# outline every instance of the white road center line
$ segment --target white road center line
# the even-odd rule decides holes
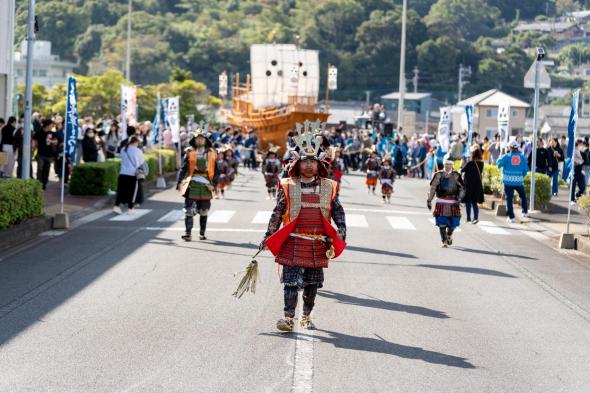
[[[210,214],[208,219],[208,223],[228,223],[236,212],[235,210],[218,210],[214,211]]]
[[[184,210],[175,209],[158,219],[158,222],[175,222],[183,220],[185,215],[183,211]]]
[[[368,228],[368,223],[364,215],[358,214],[347,214],[346,217],[346,225],[347,227],[351,227]]]
[[[305,330],[300,328],[296,322],[297,335],[295,345],[295,354],[293,380],[291,392],[300,393],[311,393],[313,390],[313,362],[314,358],[313,353],[315,337],[312,330]],[[302,315],[302,308],[301,306],[302,300],[298,306],[298,314],[300,319]]]
[[[388,216],[386,217],[393,229],[404,230],[416,230],[416,227],[411,223],[409,219],[405,217],[400,217]]]
[[[258,211],[253,219],[251,223],[254,224],[268,224],[272,214],[272,211]]]
[[[476,225],[478,226],[484,231],[491,234],[498,235],[509,235],[510,233],[504,229],[496,225],[494,222],[490,221],[481,221]]]
[[[123,214],[121,214],[111,218],[109,221],[134,221],[138,219],[151,212],[153,210],[149,209],[134,209],[134,212],[130,214],[127,212]]]

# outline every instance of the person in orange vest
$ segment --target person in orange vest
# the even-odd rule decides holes
[[[208,213],[211,207],[211,201],[218,177],[216,161],[217,153],[212,147],[212,143],[206,134],[206,130],[198,128],[197,133],[193,134],[189,142],[189,146],[185,152],[184,163],[178,174],[178,179],[177,188],[185,199],[185,204],[184,208],[186,233],[182,237],[183,241],[192,241],[193,218],[198,214],[200,219],[200,240],[206,240],[205,234],[207,223]]]
[[[318,289],[324,285],[324,269],[329,266],[329,260],[339,256],[345,248],[346,226],[344,210],[338,199],[337,183],[329,178],[328,163],[325,153],[321,151],[321,136],[317,135],[320,126],[319,122],[313,123],[306,122],[304,132],[301,125],[297,126],[298,135],[294,139],[298,147],[291,152],[293,159],[288,172],[289,177],[280,180],[277,202],[269,222],[268,229],[259,249],[268,248],[275,257],[275,262],[282,267],[281,281],[284,286],[284,316],[276,324],[278,330],[289,332],[293,330],[296,305],[298,301],[298,290],[303,289],[303,314],[300,320],[301,328],[308,329],[315,329],[310,315],[313,310]],[[336,224],[337,230],[331,225],[332,220]]]

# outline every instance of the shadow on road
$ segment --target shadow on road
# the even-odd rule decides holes
[[[277,337],[295,340],[299,337],[307,339],[314,339],[319,342],[323,343],[330,344],[337,348],[386,354],[395,356],[406,359],[412,359],[421,360],[428,363],[467,369],[475,369],[475,366],[464,358],[433,351],[426,350],[420,347],[407,346],[390,342],[375,333],[376,338],[360,337],[332,331],[318,329],[316,331],[327,335],[312,335],[298,332],[289,334],[271,333],[262,333],[261,335],[266,336]]]
[[[455,250],[472,253],[491,255],[499,256],[512,257],[529,260],[538,260],[537,258],[516,254],[510,254],[504,253],[497,251],[490,251],[479,249],[473,249],[461,247],[454,247]]]
[[[383,255],[396,257],[405,258],[418,259],[415,255],[390,251],[364,247],[355,246],[347,245],[346,250],[359,252],[371,254]]]
[[[479,268],[468,267],[445,265],[423,264],[418,264],[417,267],[422,267],[434,269],[446,270],[460,272],[476,274],[487,275],[510,278],[517,278],[515,276],[495,270]]]
[[[450,318],[447,314],[443,312],[423,307],[396,303],[383,300],[367,295],[368,298],[364,298],[323,290],[318,292],[319,296],[335,300],[341,304],[353,305],[372,308],[409,313],[428,317],[444,319]]]

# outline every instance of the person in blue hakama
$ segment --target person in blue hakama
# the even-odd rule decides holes
[[[454,170],[454,162],[448,154],[443,159],[444,169],[435,173],[430,184],[430,190],[427,200],[427,208],[432,211],[432,201],[436,195],[436,203],[433,212],[435,219],[435,225],[439,227],[443,248],[452,245],[452,236],[455,229],[460,225],[461,213],[460,202],[464,196],[465,186],[460,174]]]

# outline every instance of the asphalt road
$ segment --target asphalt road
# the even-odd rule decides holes
[[[282,313],[282,294],[274,262],[267,252],[259,259],[262,277],[257,293],[235,301],[231,295],[237,283],[234,273],[245,268],[261,239],[273,202],[265,200],[261,173],[245,171],[223,200],[214,200],[207,241],[182,242],[181,201],[174,189],[155,194],[130,221],[115,221],[108,211],[96,213],[68,232],[52,232],[27,247],[0,256],[0,392],[452,392],[589,392],[590,384],[590,269],[574,257],[554,250],[555,240],[525,226],[507,224],[484,214],[478,226],[463,224],[452,248],[440,249],[438,234],[425,207],[426,181],[403,179],[397,182],[392,205],[381,205],[379,197],[367,195],[360,176],[346,176],[341,198],[347,211],[349,249],[326,270],[326,282],[318,297],[314,314],[318,330],[279,335],[273,326]]]

